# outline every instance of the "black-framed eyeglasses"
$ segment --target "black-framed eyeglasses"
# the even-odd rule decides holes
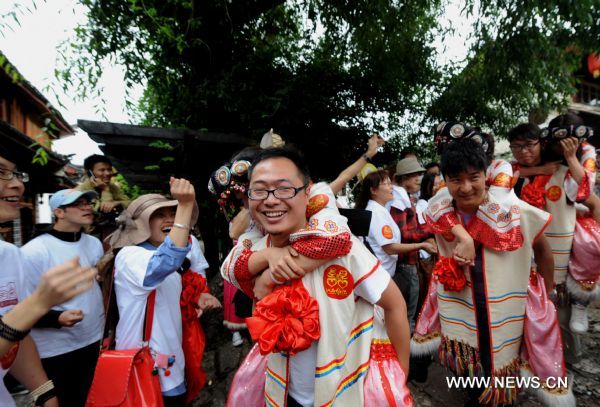
[[[252,200],[266,200],[271,192],[276,199],[290,199],[294,197],[302,190],[306,188],[308,184],[302,186],[297,188],[293,187],[282,187],[270,190],[266,189],[248,189],[247,194],[248,198]]]
[[[3,168],[0,168],[0,179],[5,180],[11,180],[16,177],[21,182],[25,183],[29,181],[29,174],[25,173],[26,172],[14,171]]]
[[[514,152],[519,152],[525,150],[532,151],[534,147],[540,143],[540,140],[538,140],[534,142],[530,142],[526,144],[518,145],[509,145],[509,148]]]
[[[63,208],[74,207],[82,210],[86,208],[87,207],[91,207],[93,208],[95,204],[95,201],[83,200],[79,200],[71,204],[61,206],[61,208]]]

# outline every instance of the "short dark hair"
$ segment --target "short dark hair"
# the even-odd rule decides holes
[[[425,165],[425,169],[428,170],[432,168],[438,166],[436,167],[440,167],[440,164],[437,162],[432,162],[430,163],[429,163]]]
[[[433,189],[436,177],[440,175],[426,172],[423,177],[421,183],[420,195],[419,198],[428,201],[433,195]]]
[[[489,164],[489,160],[481,145],[474,141],[468,139],[460,142],[448,144],[444,150],[441,162],[441,171],[445,178],[455,176],[462,172],[472,170],[481,170],[485,172]]]
[[[522,123],[511,129],[508,133],[508,141],[511,142],[518,139],[525,140],[529,139],[532,140],[540,140],[540,128],[536,125],[532,123]]]
[[[293,162],[297,168],[305,184],[310,183],[310,172],[305,160],[301,152],[295,148],[288,146],[283,147],[268,148],[259,152],[254,158],[248,173],[248,179],[251,179],[253,171],[258,164],[264,160],[278,158],[286,158]]]
[[[112,168],[112,163],[110,159],[107,157],[103,155],[93,154],[95,155],[88,156],[84,161],[84,169],[87,171],[92,171],[95,164],[100,163],[105,163],[111,166]]]
[[[571,125],[583,125],[583,119],[579,116],[573,113],[565,113],[567,114],[562,114],[556,117],[549,122],[548,128],[563,127],[567,127]]]
[[[361,189],[356,200],[356,207],[361,209],[365,209],[368,203],[371,198],[371,188],[378,188],[381,183],[390,178],[389,173],[385,170],[379,170],[370,173],[364,178],[361,185]]]

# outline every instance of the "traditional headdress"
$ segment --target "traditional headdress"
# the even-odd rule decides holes
[[[581,141],[585,140],[593,136],[593,128],[583,125],[565,125],[567,126],[554,127],[550,127],[546,128],[541,131],[540,138],[544,140],[561,140],[570,137],[574,137]]]
[[[438,154],[442,154],[444,149],[448,144],[459,141],[469,139],[474,141],[482,147],[486,154],[490,153],[493,146],[489,141],[491,136],[489,134],[485,133],[478,127],[470,127],[465,124],[460,122],[449,121],[447,122],[442,122],[436,127],[434,141]]]
[[[240,210],[243,204],[235,195],[235,190],[245,194],[247,190],[249,181],[248,173],[251,166],[252,161],[260,149],[256,147],[251,147],[242,150],[233,157],[231,161],[227,162],[209,176],[208,189],[211,194],[216,197],[221,211],[228,220],[232,219]],[[260,148],[265,149],[273,147],[283,147],[285,143],[280,135],[274,133],[272,128],[261,138]]]

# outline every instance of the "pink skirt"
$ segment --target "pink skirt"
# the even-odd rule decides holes
[[[405,406],[412,407],[414,402],[409,389],[406,384],[406,376],[399,363],[394,349],[389,340],[381,341],[374,340],[371,346],[371,351],[369,365],[369,369],[366,376],[364,386],[364,407],[400,407]]]
[[[240,366],[233,379],[231,384],[227,401],[227,406],[238,407],[236,406],[253,407],[263,407],[265,403],[264,393],[265,385],[268,356],[260,354],[259,344],[255,344],[246,357]]]
[[[364,407],[371,407],[412,407],[414,402],[406,383],[406,376],[397,359],[393,346],[388,341],[379,344],[376,340],[371,346],[371,354],[368,371],[364,383]],[[257,344],[255,344],[242,363],[235,375],[230,387],[227,406],[264,407],[264,393],[268,355],[261,355]]]
[[[224,296],[224,324],[229,330],[234,331],[238,331],[246,328],[245,319],[237,317],[235,310],[235,305],[233,301],[235,293],[237,292],[237,288],[227,281],[224,280],[223,294]]]

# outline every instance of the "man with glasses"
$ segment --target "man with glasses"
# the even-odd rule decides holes
[[[330,260],[288,284],[273,278],[268,262],[258,254],[266,248],[289,248],[291,234],[319,227],[332,229],[338,226],[327,222],[307,224],[307,212],[312,185],[306,165],[297,151],[281,148],[273,148],[260,152],[251,165],[248,195],[251,214],[266,232],[266,236],[236,255],[233,250],[224,263],[236,262],[234,275],[224,272],[224,277],[241,288],[260,279],[273,280],[277,285],[272,294],[257,303],[253,317],[247,319],[249,329],[258,342],[262,353],[268,354],[267,372],[256,371],[265,382],[264,398],[267,404],[295,406],[330,405],[363,405],[365,396],[364,388],[369,364],[371,339],[374,334],[374,304],[381,306],[385,315],[385,326],[395,353],[405,371],[408,367],[408,350],[409,331],[405,304],[399,291],[379,262],[355,237],[351,238],[352,246],[350,253]],[[234,384],[230,395],[240,391]],[[285,324],[281,335],[274,333]],[[272,315],[268,320],[262,319],[263,315]],[[252,273],[257,269],[265,272]]]
[[[37,323],[32,331],[32,335],[38,347],[44,368],[49,376],[54,382],[60,404],[68,406],[84,406],[93,377],[103,328],[104,312],[100,287],[96,283],[91,289],[66,302],[54,307]],[[47,269],[77,256],[82,266],[95,266],[103,254],[102,244],[98,239],[82,232],[83,228],[91,224],[93,220],[93,204],[98,195],[93,191],[84,192],[73,189],[65,189],[57,192],[50,198],[50,205],[55,221],[53,227],[50,231],[31,240],[21,249],[25,262],[25,284],[28,292],[32,292]]]

